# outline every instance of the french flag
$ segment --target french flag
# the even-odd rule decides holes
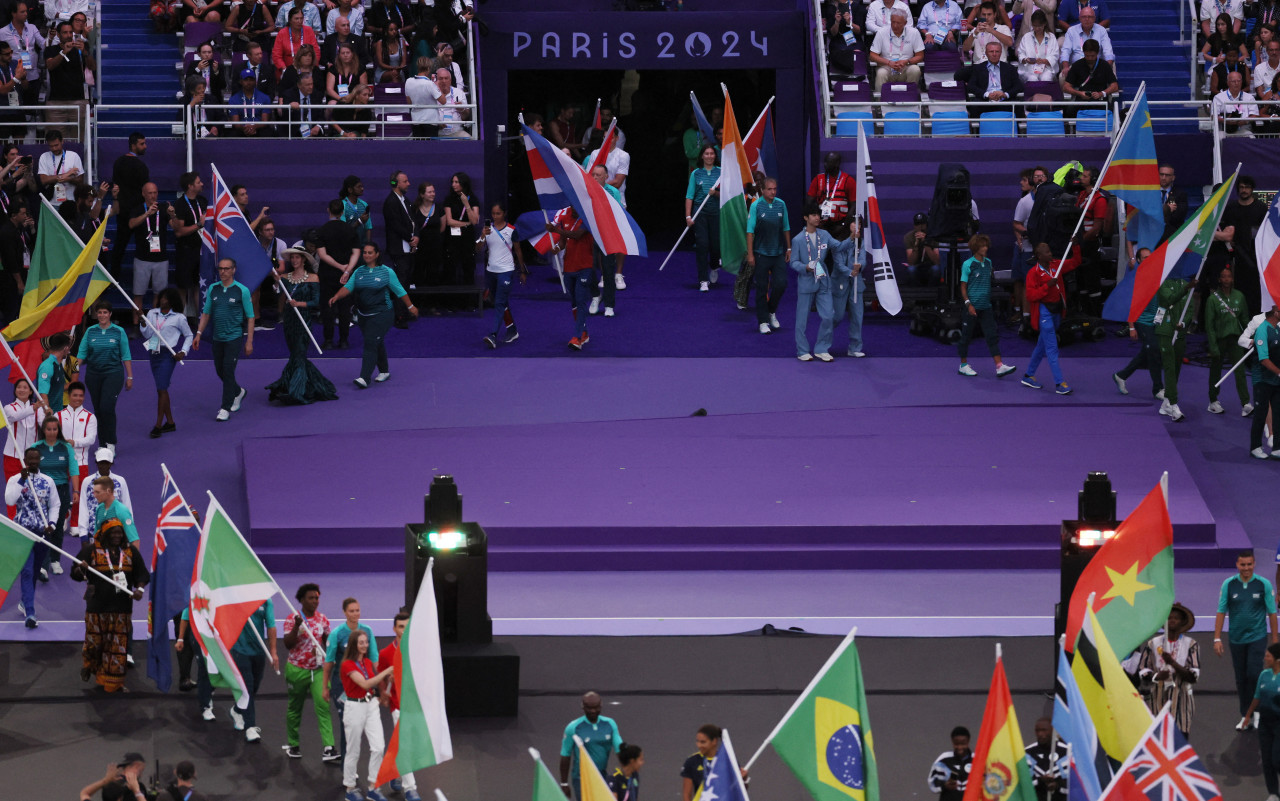
[[[1274,304],[1280,305],[1280,202],[1273,200],[1267,215],[1255,238],[1255,250],[1261,286],[1269,295]]]
[[[647,245],[643,234],[636,222],[606,190],[568,155],[522,123],[522,132],[536,192],[542,209],[557,210],[572,206],[590,231],[597,246],[606,254],[622,254],[647,257]]]

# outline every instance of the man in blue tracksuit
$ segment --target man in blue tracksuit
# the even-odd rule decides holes
[[[861,247],[860,226],[855,218],[849,231],[849,239],[856,243],[852,249],[837,252],[834,259],[834,271],[831,288],[833,311],[833,331],[847,315],[849,319],[849,340],[847,355],[860,358],[866,355],[863,350],[862,328],[865,299],[865,283],[862,274],[862,261],[863,251]]]
[[[242,345],[246,355],[253,355],[254,313],[250,291],[242,284],[235,281],[236,261],[225,257],[217,263],[219,282],[208,289],[202,313],[194,340],[193,350],[199,349],[205,328],[213,322],[213,358],[217,374],[223,385],[221,404],[216,418],[219,422],[228,420],[231,412],[238,411],[246,391],[236,383],[235,373]]]

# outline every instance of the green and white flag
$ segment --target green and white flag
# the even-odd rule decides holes
[[[376,782],[379,787],[394,778],[450,760],[453,755],[450,733],[446,713],[438,615],[433,585],[433,559],[424,574],[411,615],[394,656],[393,680],[399,691],[400,713],[386,750]]]
[[[564,801],[566,795],[559,784],[541,758],[540,754],[536,749],[530,748],[529,752],[535,762],[535,772],[532,801]]]
[[[231,689],[235,697],[235,705],[241,709],[247,708],[249,697],[245,681],[236,667],[230,650],[239,637],[249,617],[268,599],[278,591],[278,586],[218,502],[211,496],[202,532],[192,580],[189,612],[192,626],[205,659],[211,683]]]
[[[744,187],[752,182],[752,174],[727,89],[723,92],[725,97],[723,130],[722,167],[720,182],[720,243],[721,267],[736,275],[746,257],[746,236],[747,210]]]

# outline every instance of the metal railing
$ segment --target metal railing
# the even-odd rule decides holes
[[[884,135],[876,133],[877,124],[882,125],[887,122],[913,122],[910,118],[899,120],[884,117],[885,113],[896,111],[915,111],[919,116],[920,132],[917,136],[972,136],[977,132],[972,130],[968,134],[931,134],[934,119],[925,112],[967,111],[972,107],[981,107],[983,111],[1012,111],[1015,115],[1013,121],[1014,135],[1043,136],[1077,135],[1084,136],[1110,136],[1119,124],[1118,101],[1064,101],[1056,102],[1034,101],[1006,101],[924,100],[903,102],[890,100],[872,100],[865,102],[826,102],[831,111],[826,130],[829,136],[836,137],[839,124],[854,125],[865,124],[867,136]],[[1064,134],[1052,133],[1019,133],[1019,128],[1026,125],[1026,110],[1043,110],[1051,106],[1053,111],[1092,109],[1106,109],[1110,114],[1101,130],[1077,131],[1079,120],[1063,117]],[[881,116],[870,119],[838,119],[834,116],[842,111],[872,111],[876,109],[881,110]],[[967,120],[971,127],[980,122],[979,117],[970,115]],[[1103,123],[1104,119],[1094,118],[1086,121],[1092,125]],[[961,121],[956,119],[935,120],[948,123]]]
[[[1189,97],[1198,97],[1199,71],[1199,55],[1197,47],[1198,15],[1195,0],[1187,0],[1183,5],[1184,13],[1180,13],[1180,30],[1182,37],[1181,43],[1188,47],[1188,52],[1190,76],[1189,83]]]
[[[830,125],[836,114],[830,93],[830,84],[827,66],[827,56],[825,44],[826,33],[824,29],[821,7],[821,0],[813,0],[814,22],[814,44],[816,60],[819,66],[821,81],[820,85],[823,96],[820,111],[822,115],[823,131],[831,131]]]

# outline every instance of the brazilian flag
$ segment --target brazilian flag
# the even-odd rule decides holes
[[[816,801],[879,801],[878,778],[859,656],[851,632],[832,655],[775,729],[770,739],[774,749]]]

